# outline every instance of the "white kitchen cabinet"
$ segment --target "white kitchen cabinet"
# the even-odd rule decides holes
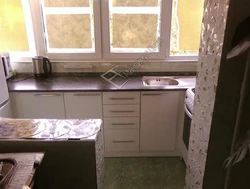
[[[65,92],[64,95],[65,106],[66,118],[69,119],[102,119],[102,96],[101,92]]]
[[[140,92],[107,92],[103,93],[103,104],[127,104],[125,105],[132,104],[140,104]]]
[[[140,127],[140,121],[139,117],[112,117],[110,118],[104,118],[104,125],[105,129],[135,129],[139,129]]]
[[[57,92],[26,92],[24,93],[20,93],[19,100],[19,104],[21,105],[22,113],[23,118],[34,118],[43,119],[41,118],[50,119],[64,119],[65,117],[64,101],[63,97],[63,93]]]
[[[140,122],[140,92],[103,92],[103,105],[104,127],[105,149],[105,155],[110,157],[114,157],[122,155],[123,157],[129,156],[129,153],[139,153],[139,144]]]
[[[133,151],[139,151],[139,130],[106,130],[104,131],[105,139],[105,151],[108,152],[112,151],[116,152]]]
[[[171,151],[175,150],[176,140],[177,121],[178,113],[178,107],[179,91],[151,91],[149,92],[141,92],[141,117],[140,140],[140,151]]]
[[[140,105],[138,104],[134,105],[128,104],[130,105],[103,105],[103,112],[105,117],[133,117],[135,116],[139,117],[140,115]]]
[[[9,95],[10,97],[11,109],[13,117],[14,118],[23,118],[22,103],[21,105],[20,94],[19,92],[10,92]]]

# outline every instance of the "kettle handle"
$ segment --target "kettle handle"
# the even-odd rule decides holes
[[[44,61],[43,68],[45,73],[51,73],[52,71],[52,66],[50,60],[46,57],[44,57]],[[49,69],[47,69],[47,63],[49,65]]]

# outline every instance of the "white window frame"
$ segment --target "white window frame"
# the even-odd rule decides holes
[[[103,30],[102,32],[103,46],[103,58],[106,59],[111,59],[120,60],[118,59],[127,60],[131,59],[134,60],[140,58],[144,52],[138,53],[112,53],[110,47],[110,37],[109,16],[109,0],[102,0],[102,26]],[[161,22],[160,35],[160,39],[162,42],[159,48],[159,52],[150,53],[150,56],[148,56],[148,59],[153,60],[164,60],[166,57],[166,50],[170,41],[170,30],[167,29],[170,28],[171,24],[171,14],[172,0],[162,0],[161,11]]]
[[[32,11],[32,19],[35,24],[34,30],[36,42],[37,55],[48,56],[50,59],[55,60],[78,60],[76,61],[87,60],[100,59],[102,58],[101,47],[102,47],[101,40],[101,27],[100,29],[101,24],[100,17],[101,19],[100,12],[100,4],[99,0],[93,0],[94,23],[95,32],[94,37],[95,35],[95,52],[89,52],[83,53],[85,52],[78,53],[80,52],[74,52],[70,53],[61,51],[61,53],[57,52],[47,52],[46,49],[46,43],[45,45],[46,35],[45,30],[43,27],[43,18],[40,1],[38,0],[30,0],[30,4]]]
[[[198,55],[187,55],[189,54],[185,55],[170,55],[170,50],[171,40],[169,40],[169,42],[167,52],[166,60],[169,61],[173,61],[177,62],[184,61],[198,61]],[[170,0],[172,1],[171,10],[171,16],[173,15],[173,1],[176,1],[177,5],[177,10],[178,8],[178,0]],[[171,25],[169,29],[168,29],[170,32],[170,39],[171,37],[172,23],[171,24]],[[171,22],[172,22],[172,18],[171,17]],[[199,52],[199,49],[198,50]]]
[[[64,61],[95,62],[132,62],[141,58],[143,54],[149,52],[131,53],[120,53],[116,52],[114,53],[110,52],[110,45],[109,22],[109,0],[93,0],[94,21],[95,33],[95,53],[70,53],[58,52],[50,53],[46,52],[45,35],[46,37],[43,26],[42,14],[40,0],[21,0],[23,4],[24,13],[27,32],[28,40],[30,51],[28,52],[10,52],[12,62],[23,62],[30,61],[32,56],[39,55],[43,56],[47,56],[53,61],[58,61],[62,62]],[[159,49],[159,52],[150,52],[150,56],[147,58],[152,62],[180,62],[197,61],[199,56],[192,56],[184,55],[186,56],[175,55],[177,56],[170,55],[171,22],[172,12],[172,4],[173,0],[162,0],[161,13],[161,19],[160,40],[163,41]]]
[[[31,16],[31,12],[29,4],[29,0],[21,0],[22,5],[23,9],[24,16],[26,29],[27,33],[27,38],[29,47],[29,51],[11,51],[9,52],[11,57],[11,62],[18,62],[22,61],[24,62],[29,60],[30,58],[31,57],[36,55],[36,51],[35,44],[33,28]]]

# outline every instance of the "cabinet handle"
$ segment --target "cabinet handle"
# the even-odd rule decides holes
[[[74,96],[100,96],[100,94],[74,94]]]
[[[117,97],[112,97],[108,99],[113,100],[134,100],[136,98],[129,97],[125,98],[127,97],[119,97],[121,98]]]
[[[113,143],[133,143],[136,142],[131,140],[125,141],[119,141],[113,140]]]
[[[116,126],[125,125],[135,125],[135,123],[112,123],[112,125]]]
[[[35,94],[35,96],[46,97],[50,97],[61,96],[61,94]]]
[[[116,113],[132,113],[136,111],[133,110],[120,110],[122,111],[116,110],[112,110],[109,112]]]
[[[158,93],[151,93],[153,94],[149,93],[145,93],[147,94],[141,94],[144,96],[161,96],[168,95],[168,93],[162,93],[156,94]]]

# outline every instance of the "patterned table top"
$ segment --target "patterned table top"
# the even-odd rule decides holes
[[[41,162],[45,153],[38,153],[12,153],[0,154],[0,159],[11,158],[16,160],[18,165],[14,175],[13,176],[7,188],[10,189],[22,189],[24,184],[25,184],[32,170],[34,162],[37,160],[37,161]]]
[[[100,130],[102,121],[101,119],[93,119],[79,120],[73,119],[75,120],[69,119],[62,120],[50,119],[12,119],[0,118],[0,139],[58,139],[81,139],[90,137],[96,134]]]

